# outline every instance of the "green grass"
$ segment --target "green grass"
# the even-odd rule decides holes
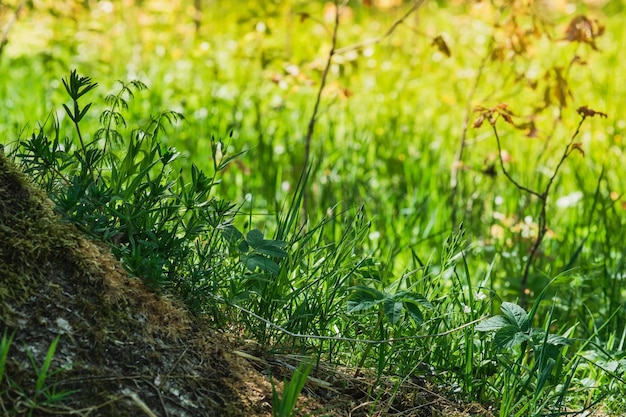
[[[5,110],[0,118],[0,140],[52,196],[62,213],[85,230],[109,242],[130,271],[160,290],[177,292],[195,311],[210,314],[220,324],[235,320],[261,341],[282,349],[296,349],[354,366],[402,376],[427,371],[438,384],[473,400],[495,403],[503,415],[537,415],[569,406],[583,408],[601,399],[616,410],[626,409],[623,399],[625,365],[621,353],[625,331],[623,276],[624,231],[623,158],[625,92],[620,67],[625,34],[620,15],[624,3],[612,1],[603,14],[580,5],[577,12],[595,15],[607,27],[596,52],[588,45],[562,41],[568,23],[575,15],[553,14],[554,25],[519,56],[487,61],[490,34],[506,40],[506,28],[494,29],[495,16],[488,8],[428,3],[382,43],[334,58],[312,141],[312,166],[304,168],[304,140],[331,37],[321,25],[322,2],[255,3],[236,9],[224,2],[208,3],[200,30],[195,32],[186,1],[173,2],[167,10],[149,0],[141,7],[122,8],[116,1],[110,14],[103,2],[75,12],[36,10],[18,22],[0,60],[0,99]],[[490,107],[506,102],[519,123],[533,121],[539,130],[536,138],[499,120],[497,126],[503,149],[512,157],[506,168],[517,182],[535,190],[543,190],[580,122],[576,109],[585,105],[610,116],[585,120],[577,140],[585,154],[572,153],[562,165],[546,201],[548,233],[531,265],[527,298],[534,334],[567,336],[568,344],[555,349],[544,337],[506,351],[468,323],[500,312],[503,302],[520,303],[521,277],[536,235],[541,203],[506,180],[499,166],[496,139],[488,126],[473,128],[475,105]],[[398,9],[384,12],[354,4],[353,17],[339,25],[339,48],[382,34],[402,14]],[[76,100],[81,108],[94,103],[79,120],[61,81],[74,68],[100,85]],[[452,200],[451,169],[467,117],[469,124],[457,191]],[[559,105],[558,71],[565,71],[575,55],[586,65],[573,64],[567,75],[571,93],[565,106]],[[452,53],[449,58],[432,43],[441,34]],[[581,200],[568,206],[557,203],[577,191]],[[34,28],[51,33],[30,44]],[[552,101],[545,111],[537,109],[548,93]],[[309,197],[305,219],[301,209],[305,191]],[[526,30],[532,21],[521,13],[519,20]],[[514,79],[527,74],[529,82]],[[393,344],[376,342],[396,338]]]

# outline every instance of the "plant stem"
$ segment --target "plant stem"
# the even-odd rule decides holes
[[[493,36],[482,59],[479,69],[472,86],[467,96],[466,103],[465,116],[459,145],[452,164],[450,182],[451,190],[449,200],[449,206],[452,211],[452,227],[456,227],[457,223],[457,212],[455,206],[456,196],[459,190],[458,177],[458,172],[463,160],[464,152],[467,145],[467,134],[470,123],[470,117],[472,113],[472,101],[474,97],[488,61],[493,52],[493,47],[495,40]]]
[[[582,114],[581,119],[574,133],[567,144],[559,161],[542,192],[535,191],[522,185],[513,178],[506,169],[502,156],[501,142],[496,127],[495,121],[491,123],[496,139],[498,150],[498,157],[502,171],[508,180],[518,189],[538,198],[540,205],[540,211],[537,223],[538,227],[537,236],[529,251],[528,257],[525,263],[520,283],[520,305],[524,308],[526,304],[528,281],[531,266],[538,252],[538,250],[548,230],[547,223],[547,203],[549,194],[552,186],[560,169],[567,158],[571,154],[572,148],[575,138],[579,135],[581,127],[587,116]]]
[[[310,162],[310,154],[311,142],[318,114],[322,93],[326,83],[333,57],[335,53],[341,8],[345,5],[346,1],[344,1],[340,7],[339,0],[335,0],[335,19],[331,41],[331,48],[328,55],[318,91],[312,115],[309,121],[305,141],[305,148],[303,169],[306,171]],[[309,193],[304,189],[303,196],[303,207],[305,220],[309,204]]]

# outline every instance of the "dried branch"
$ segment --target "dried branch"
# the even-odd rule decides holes
[[[416,0],[413,4],[400,18],[395,21],[385,33],[375,38],[369,39],[355,44],[340,48],[335,51],[335,54],[342,54],[353,51],[365,48],[365,47],[380,43],[382,41],[387,38],[413,13],[427,0]]]
[[[457,222],[456,215],[455,202],[458,191],[458,172],[463,160],[464,152],[467,145],[467,134],[470,124],[470,120],[472,112],[472,103],[488,61],[492,54],[495,41],[493,36],[483,57],[476,76],[468,94],[466,100],[465,116],[459,145],[452,164],[450,181],[451,191],[449,200],[452,211],[452,224],[454,228]]]
[[[547,206],[549,194],[556,178],[564,162],[574,150],[582,151],[579,144],[574,143],[586,118],[596,116],[607,117],[606,114],[589,109],[585,106],[578,109],[581,119],[574,133],[567,144],[543,191],[536,191],[522,185],[513,178],[506,169],[503,161],[500,138],[496,126],[496,120],[490,121],[497,143],[500,166],[507,179],[518,189],[538,198],[540,206],[540,211],[537,223],[538,227],[537,236],[531,247],[526,261],[524,267],[520,283],[520,304],[523,308],[526,303],[527,290],[530,271],[532,265],[540,247],[548,231],[547,222]]]
[[[307,170],[310,162],[310,148],[321,100],[322,93],[326,83],[333,57],[336,52],[337,36],[341,10],[348,1],[344,0],[340,6],[338,0],[335,0],[335,19],[331,41],[331,48],[329,52],[324,70],[322,74],[320,85],[317,95],[312,115],[309,121],[305,141],[304,164],[304,170]],[[306,219],[306,216],[309,204],[309,198],[306,188],[303,192],[303,198],[304,216]]]

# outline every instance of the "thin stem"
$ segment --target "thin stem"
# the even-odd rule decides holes
[[[85,163],[87,164],[87,168],[89,172],[91,179],[94,183],[96,179],[94,175],[93,168],[90,163],[87,159],[88,155],[87,154],[87,150],[80,130],[79,123],[75,120],[74,119],[74,123],[82,150]]]
[[[554,171],[553,175],[551,176],[544,192],[546,197],[562,165],[567,158],[571,152],[573,143],[575,138],[579,135],[580,129],[586,118],[587,117],[583,115],[577,127],[575,132],[572,136],[569,142],[566,146],[562,156]]]
[[[580,129],[586,118],[583,114],[575,132],[566,146],[562,156],[549,179],[544,191],[540,194],[536,194],[540,200],[541,206],[540,213],[538,219],[538,228],[537,237],[530,250],[527,261],[525,264],[521,281],[521,287],[520,302],[523,308],[526,302],[526,292],[529,274],[531,265],[548,230],[547,225],[547,202],[550,190],[559,171],[564,162],[570,154],[574,140],[578,136]]]
[[[505,167],[502,155],[501,143],[495,121],[490,122],[495,135],[498,149],[499,162],[502,170],[507,179],[518,189],[538,198],[540,203],[540,211],[537,223],[538,227],[537,236],[530,249],[527,260],[525,263],[520,283],[520,305],[525,308],[526,300],[526,294],[530,269],[548,230],[547,223],[547,203],[549,194],[560,169],[565,161],[571,153],[573,144],[575,139],[580,133],[580,129],[587,116],[582,112],[580,121],[574,133],[567,144],[561,157],[547,183],[543,191],[539,192],[526,187],[517,182],[508,172]]]
[[[388,30],[383,34],[375,38],[369,39],[362,42],[347,46],[336,50],[335,54],[342,54],[353,51],[365,48],[365,47],[377,44],[393,34],[394,31],[414,12],[427,0],[416,0],[413,4],[410,9],[392,24]]]
[[[530,194],[541,198],[541,194],[524,186],[519,183],[510,175],[506,169],[502,156],[501,142],[496,127],[495,122],[491,124],[495,135],[498,149],[498,157],[501,168],[504,174],[510,182],[514,184],[515,187]]]
[[[474,97],[488,61],[493,51],[493,47],[495,39],[492,37],[485,54],[482,59],[478,72],[471,87],[466,99],[465,119],[464,119],[461,137],[459,142],[459,146],[453,160],[450,179],[451,191],[449,200],[452,211],[452,226],[455,227],[457,222],[455,204],[456,196],[458,192],[458,172],[463,160],[464,151],[467,145],[467,133],[469,128],[472,111],[472,101]]]
[[[322,93],[326,83],[333,57],[335,54],[340,15],[341,8],[345,6],[346,0],[345,0],[340,7],[338,0],[335,0],[335,21],[331,41],[331,48],[329,52],[324,70],[322,75],[319,89],[317,94],[313,112],[309,121],[305,141],[304,165],[303,169],[307,171],[310,161],[310,154],[311,142],[313,135],[321,100]],[[303,201],[305,219],[309,204],[308,194],[307,190],[304,190]]]

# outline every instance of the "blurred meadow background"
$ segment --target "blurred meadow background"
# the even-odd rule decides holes
[[[421,340],[371,348],[363,345],[295,339],[226,306],[216,307],[215,298],[191,297],[197,310],[208,311],[218,323],[236,322],[266,344],[299,349],[358,367],[406,376],[427,362],[439,377],[437,382],[465,398],[496,404],[516,393],[529,391],[533,412],[521,397],[500,415],[539,415],[546,410],[563,410],[563,397],[573,409],[603,402],[607,410],[624,410],[626,359],[622,351],[626,337],[626,34],[623,1],[349,1],[350,2],[207,0],[3,1],[0,4],[0,30],[5,34],[0,57],[0,140],[6,151],[20,154],[20,146],[36,131],[72,138],[74,128],[63,105],[69,102],[61,79],[73,69],[99,86],[81,99],[94,103],[80,125],[88,143],[102,124],[101,113],[111,106],[104,98],[120,91],[120,82],[141,81],[148,89],[126,96],[128,107],[119,130],[148,125],[156,113],[171,109],[185,118],[175,118],[160,134],[160,145],[181,154],[166,168],[173,173],[188,172],[193,166],[216,180],[214,194],[231,203],[233,217],[230,223],[243,233],[260,230],[288,253],[279,270],[234,268],[230,263],[182,291],[184,274],[177,275],[179,292],[198,290],[242,306],[295,333],[381,339],[441,333],[486,316],[500,315],[502,303],[510,302],[531,312],[532,327],[544,329],[544,334],[520,328],[535,354],[539,346],[559,346],[548,372],[539,354],[503,359],[502,349],[526,349],[526,344],[492,343],[488,332],[499,328],[473,327],[425,343]],[[217,171],[213,158],[237,156]],[[555,333],[570,341],[541,339]],[[315,116],[307,156],[307,131]],[[110,148],[121,158],[125,147]],[[305,184],[301,183],[309,161],[310,171]],[[519,375],[517,386],[506,375]],[[324,75],[332,46],[334,54]]]

